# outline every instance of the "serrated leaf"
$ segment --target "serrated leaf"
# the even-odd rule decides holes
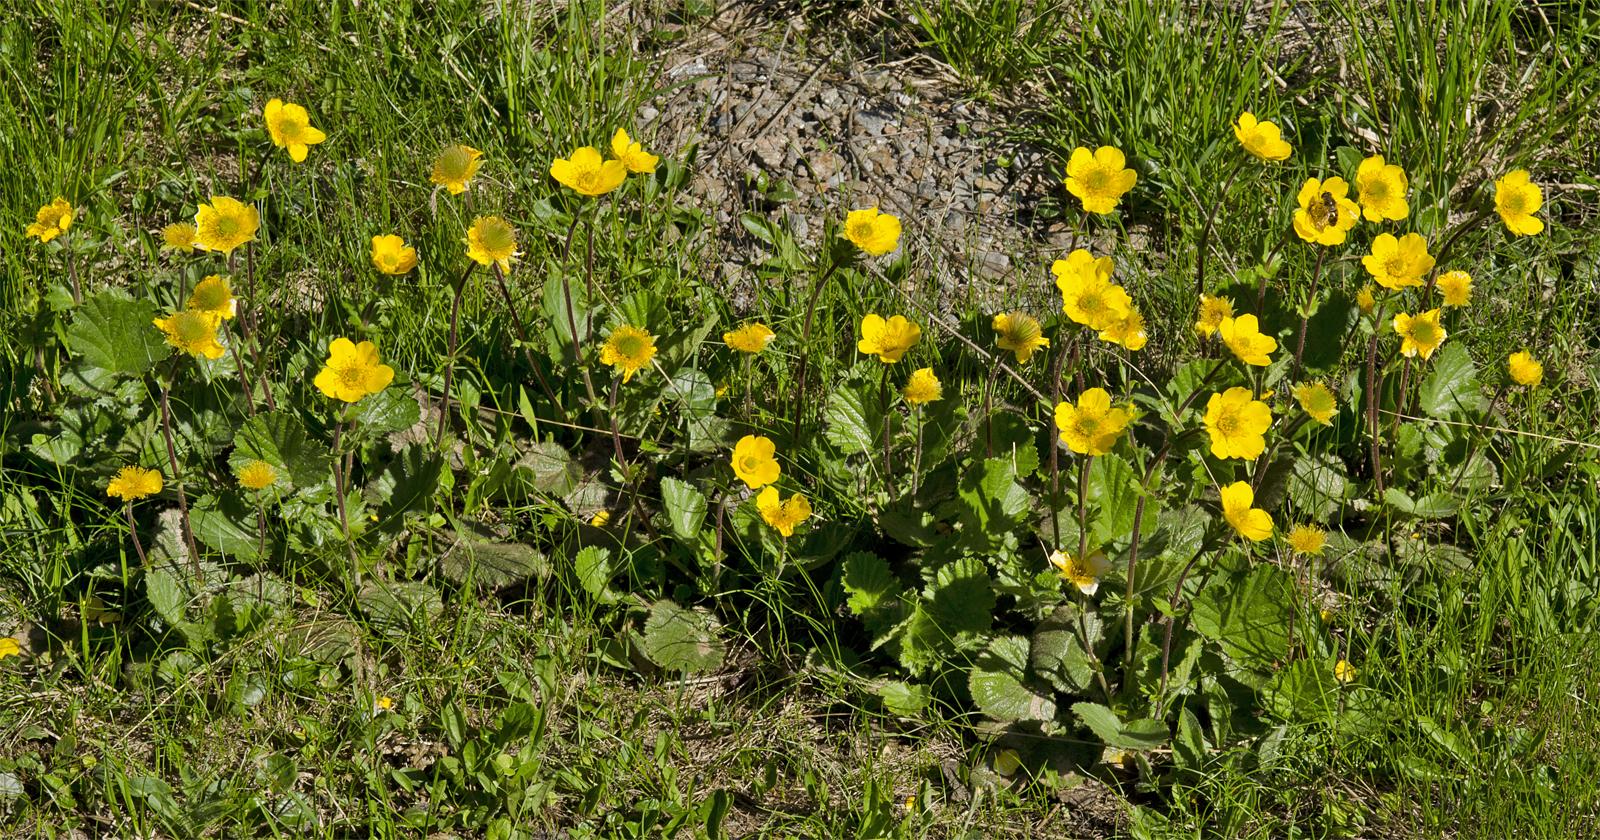
[[[1296,507],[1304,514],[1314,519],[1326,519],[1331,517],[1344,499],[1348,489],[1348,483],[1342,463],[1328,455],[1314,455],[1296,459],[1287,486],[1287,494]]]
[[[1270,669],[1273,663],[1286,655],[1291,617],[1296,602],[1293,581],[1287,572],[1276,566],[1259,566],[1251,568],[1238,561],[1232,569],[1219,569],[1220,575],[1195,600],[1191,618],[1193,627],[1207,638],[1218,643],[1231,657],[1243,665],[1264,671]]]
[[[1432,359],[1432,371],[1423,381],[1419,390],[1419,405],[1428,416],[1443,418],[1456,414],[1477,415],[1485,410],[1486,402],[1476,377],[1476,368],[1464,344],[1458,342],[1445,345]]]
[[[614,603],[618,598],[617,594],[610,589],[610,582],[615,572],[609,548],[597,546],[586,546],[578,552],[574,559],[575,572],[581,586],[592,597],[602,603]]]
[[[545,556],[526,544],[500,541],[478,526],[468,523],[460,534],[445,531],[446,535],[457,540],[439,556],[440,570],[446,579],[458,585],[465,585],[469,580],[486,589],[501,589],[530,579],[548,577],[551,568]]]
[[[968,685],[975,703],[984,713],[997,720],[1005,722],[1051,720],[1056,714],[1056,703],[1048,695],[1030,686],[1027,681],[1028,641],[1022,637],[1003,636],[994,639],[969,671]]]
[[[68,348],[90,366],[115,373],[141,374],[173,352],[153,323],[157,313],[156,305],[146,300],[136,300],[119,290],[109,290],[92,296],[77,310],[65,336]]]
[[[846,557],[841,566],[840,584],[848,595],[847,604],[852,613],[859,616],[876,609],[901,591],[901,585],[894,576],[886,560],[870,552],[857,552]]]
[[[943,633],[947,634],[957,647],[965,648],[992,625],[996,596],[990,579],[984,564],[976,558],[962,557],[939,568],[932,583],[926,592],[929,613]]]
[[[1332,663],[1311,659],[1299,659],[1276,675],[1263,694],[1263,706],[1275,716],[1289,722],[1308,722],[1329,720],[1338,711],[1338,685],[1334,678]]]
[[[260,536],[257,530],[256,512],[231,495],[219,497],[207,496],[196,501],[190,510],[191,527],[194,538],[206,546],[225,555],[247,560],[259,559]]]
[[[374,627],[391,636],[404,636],[413,632],[425,632],[428,627],[443,611],[443,601],[438,591],[425,583],[409,581],[387,581],[373,580],[364,585],[357,597],[357,602]]]
[[[234,437],[234,449],[229,458],[230,466],[236,471],[251,461],[260,460],[272,465],[293,486],[302,488],[317,485],[331,476],[332,459],[328,448],[322,442],[309,437],[302,421],[295,415],[282,411],[259,414],[245,421]]]
[[[931,703],[931,693],[927,685],[885,680],[871,685],[871,691],[883,701],[885,708],[894,714],[910,718],[919,714]]]
[[[1093,676],[1093,663],[1080,638],[1080,623],[1078,606],[1067,604],[1056,609],[1036,626],[1029,650],[1029,663],[1033,672],[1047,680],[1059,691],[1064,693],[1085,692],[1091,687]],[[1097,640],[1102,630],[1102,623],[1098,615],[1091,612],[1083,616],[1082,626],[1087,627],[1091,641]]]
[[[442,456],[433,448],[413,443],[401,451],[365,489],[364,496],[378,508],[380,526],[388,528],[400,528],[402,516],[409,512],[426,510],[438,486],[444,465]]]
[[[826,411],[826,439],[847,454],[858,454],[874,451],[881,430],[882,414],[877,398],[866,396],[866,389],[859,385],[839,387],[829,393]]]
[[[1122,749],[1145,750],[1158,748],[1168,740],[1170,733],[1164,723],[1150,719],[1135,720],[1125,723],[1110,709],[1100,704],[1080,702],[1071,707],[1076,716],[1098,737],[1109,746]]]
[[[662,502],[674,535],[681,541],[692,546],[696,544],[707,510],[707,501],[702,492],[688,482],[677,478],[667,477],[660,482]]]
[[[1098,506],[1099,512],[1092,523],[1091,532],[1096,542],[1103,545],[1131,533],[1140,492],[1140,478],[1124,459],[1114,453],[1094,458],[1089,467],[1089,500]]]
[[[421,407],[415,395],[407,388],[395,386],[387,388],[360,401],[356,414],[357,421],[365,428],[382,433],[400,432],[410,428],[419,422],[421,415]]]
[[[562,498],[578,486],[583,474],[581,467],[562,446],[552,441],[543,441],[531,444],[527,452],[522,455],[517,462],[517,467],[530,473],[532,486],[539,492]]]
[[[642,638],[642,650],[650,660],[665,670],[689,674],[714,670],[722,665],[725,650],[717,636],[717,624],[707,613],[684,608],[669,600],[661,600],[654,604],[646,621]]]
[[[189,593],[172,573],[164,569],[154,569],[145,574],[145,587],[146,597],[152,608],[169,626],[177,627],[186,622],[186,609],[189,598]]]

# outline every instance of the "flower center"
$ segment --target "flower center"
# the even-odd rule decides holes
[[[1511,192],[1505,198],[1502,203],[1505,211],[1510,214],[1515,215],[1519,215],[1525,212],[1526,203],[1523,195],[1518,192]]]
[[[1221,415],[1215,424],[1218,431],[1225,436],[1233,436],[1238,430],[1238,417],[1234,414],[1230,412]]]
[[[1408,270],[1408,260],[1400,254],[1389,258],[1384,264],[1386,272],[1393,277],[1398,277],[1406,275]]]
[[[752,455],[747,455],[741,459],[740,464],[742,471],[746,473],[754,473],[761,467],[761,459]]]
[[[365,380],[365,370],[359,366],[349,366],[340,369],[338,373],[340,382],[347,387],[354,389],[358,389],[363,387]]]
[[[1103,168],[1095,168],[1085,175],[1084,181],[1089,192],[1096,193],[1109,192],[1110,181],[1112,172]]]
[[[1099,418],[1097,418],[1080,414],[1077,423],[1078,431],[1086,436],[1090,436],[1096,433],[1100,424]]]
[[[1431,322],[1417,320],[1412,322],[1411,329],[1413,340],[1418,343],[1426,345],[1434,343],[1436,336],[1436,331]]]
[[[863,222],[859,222],[851,227],[851,237],[858,240],[868,240],[872,238],[874,234],[874,225],[868,220]]]
[[[221,237],[225,238],[235,236],[240,228],[237,220],[230,216],[223,216],[218,218],[215,224],[216,233]]]
[[[598,172],[595,170],[585,170],[577,173],[575,179],[579,186],[585,188],[593,188],[598,180]]]

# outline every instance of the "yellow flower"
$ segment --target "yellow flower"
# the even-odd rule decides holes
[[[881,213],[877,207],[849,211],[845,223],[845,234],[849,241],[869,255],[880,257],[897,249],[902,230],[901,221],[894,215]]]
[[[13,656],[20,657],[21,646],[18,640],[12,637],[0,637],[0,661]]]
[[[1110,562],[1100,550],[1091,551],[1081,560],[1057,549],[1049,557],[1049,561],[1057,570],[1064,580],[1078,588],[1083,594],[1092,596],[1097,592],[1100,579],[1110,568]]]
[[[1076,406],[1064,401],[1055,407],[1055,422],[1063,440],[1072,451],[1092,456],[1105,455],[1113,449],[1132,418],[1128,409],[1112,407],[1110,394],[1102,388],[1090,388],[1081,395]]]
[[[1342,244],[1359,219],[1358,205],[1348,199],[1348,185],[1342,178],[1333,177],[1324,181],[1314,178],[1307,178],[1297,196],[1298,209],[1293,214],[1293,228],[1303,241],[1329,246]]]
[[[212,313],[188,309],[171,314],[165,318],[156,318],[153,322],[163,333],[168,344],[187,353],[212,359],[220,358],[226,349],[217,342],[217,330],[220,323],[219,317]]]
[[[628,175],[628,166],[622,160],[603,160],[601,153],[593,147],[585,146],[575,150],[569,159],[557,159],[551,164],[550,173],[555,180],[582,195],[593,197],[604,195],[616,189]]]
[[[1331,420],[1337,410],[1336,400],[1330,390],[1321,382],[1296,386],[1293,392],[1302,410],[1314,420],[1323,425],[1331,425]]]
[[[629,325],[616,327],[608,336],[600,351],[600,361],[615,368],[622,373],[624,383],[628,382],[633,374],[648,365],[657,352],[653,337],[647,330]]]
[[[416,267],[418,260],[415,248],[406,244],[401,236],[395,235],[380,235],[371,237],[371,260],[376,269],[385,274],[394,275],[404,275]]]
[[[262,460],[252,460],[240,468],[236,473],[236,477],[240,485],[246,489],[259,491],[272,486],[277,480],[277,472],[272,465]]]
[[[1308,556],[1319,556],[1323,551],[1326,544],[1326,533],[1321,528],[1307,524],[1299,524],[1288,534],[1288,540],[1293,550],[1300,554]]]
[[[394,704],[393,698],[386,696],[381,696],[375,699],[375,712],[385,712],[392,711]]]
[[[458,143],[443,148],[434,161],[430,178],[431,182],[444,187],[453,195],[458,195],[466,191],[470,182],[475,176],[481,165],[482,151]]]
[[[786,539],[793,535],[795,527],[810,517],[813,511],[808,500],[802,494],[795,494],[781,501],[778,489],[774,486],[767,486],[756,496],[756,505],[765,522],[776,530]]]
[[[1253,507],[1254,499],[1253,490],[1248,482],[1238,481],[1220,489],[1221,504],[1225,520],[1242,536],[1251,541],[1261,541],[1270,537],[1273,531],[1273,520],[1267,511]]]
[[[196,285],[187,302],[187,309],[214,316],[219,319],[226,320],[234,318],[237,313],[237,301],[226,278],[220,275],[211,275],[206,277]]]
[[[130,502],[161,492],[163,485],[163,476],[159,470],[147,469],[130,465],[122,468],[110,481],[107,486],[107,495]]]
[[[933,371],[931,367],[916,370],[911,374],[906,385],[901,392],[902,396],[909,405],[918,406],[942,399],[942,384]]]
[[[640,143],[632,141],[625,129],[619,128],[612,137],[611,146],[613,156],[624,164],[629,171],[637,173],[647,173],[656,171],[660,157],[645,152]]]
[[[1234,306],[1232,300],[1226,297],[1201,294],[1198,317],[1195,326],[1196,331],[1203,337],[1209,337],[1215,333],[1224,319],[1234,317]]]
[[[1063,311],[1075,322],[1097,331],[1107,329],[1113,324],[1127,317],[1132,308],[1132,300],[1122,287],[1110,282],[1113,266],[1110,256],[1095,258],[1088,250],[1076,249],[1063,260],[1055,260],[1051,267],[1055,282],[1063,297]]]
[[[1233,128],[1236,137],[1247,152],[1261,160],[1277,162],[1287,159],[1292,154],[1292,146],[1282,139],[1279,127],[1270,121],[1260,121],[1249,111],[1242,113]]]
[[[765,350],[775,337],[775,333],[761,322],[753,322],[735,330],[723,333],[723,340],[725,344],[736,351],[753,355],[758,354]]]
[[[1334,669],[1334,676],[1337,681],[1342,684],[1348,684],[1354,681],[1358,675],[1357,669],[1349,662],[1343,659],[1339,659],[1335,664]]]
[[[898,314],[886,320],[877,314],[869,314],[863,318],[860,328],[861,336],[858,342],[859,353],[877,355],[880,361],[887,364],[898,362],[904,354],[920,340],[921,328]]]
[[[1536,235],[1544,230],[1544,222],[1533,215],[1542,207],[1542,193],[1539,187],[1531,182],[1527,170],[1515,169],[1495,181],[1495,207],[1506,226],[1513,234],[1521,236]]]
[[[737,477],[751,489],[758,489],[776,482],[781,474],[781,468],[775,458],[775,443],[765,436],[745,435],[736,443],[731,458],[732,467]]]
[[[1138,351],[1145,347],[1148,339],[1142,314],[1135,308],[1130,307],[1128,314],[1124,317],[1115,321],[1105,329],[1100,332],[1098,337],[1102,340],[1119,345],[1130,351]]]
[[[1435,258],[1428,253],[1426,240],[1419,234],[1411,233],[1399,238],[1384,232],[1373,239],[1370,254],[1362,260],[1368,272],[1379,285],[1387,289],[1395,290],[1422,285],[1424,276],[1434,267]]]
[[[1013,352],[1018,364],[1026,364],[1034,353],[1040,349],[1049,346],[1049,340],[1042,335],[1042,329],[1038,320],[1024,313],[1014,312],[995,315],[992,321],[992,328],[998,333],[997,344],[1002,350]]]
[[[162,232],[164,242],[163,250],[172,250],[184,252],[192,251],[196,246],[196,228],[193,224],[182,222],[166,225]]]
[[[1441,324],[1441,309],[1435,308],[1419,315],[1413,316],[1402,313],[1396,314],[1393,321],[1394,330],[1402,337],[1401,353],[1409,358],[1420,354],[1424,360],[1428,360],[1443,342],[1448,334]]]
[[[1068,161],[1065,185],[1068,192],[1079,199],[1085,211],[1098,214],[1106,214],[1114,211],[1121,198],[1133,188],[1138,177],[1133,170],[1125,168],[1126,157],[1119,149],[1103,145],[1092,153],[1085,147],[1075,148]]]
[[[1409,215],[1409,208],[1406,200],[1407,178],[1401,166],[1386,163],[1382,155],[1376,155],[1364,159],[1359,166],[1355,178],[1355,184],[1363,216],[1368,222],[1380,222],[1384,220],[1403,220]]]
[[[320,372],[315,376],[313,384],[326,396],[353,404],[368,396],[380,392],[391,383],[394,373],[392,367],[379,363],[378,349],[370,340],[356,344],[341,336],[329,344],[329,356]]]
[[[1520,351],[1510,355],[1508,359],[1508,372],[1512,379],[1519,385],[1530,387],[1537,387],[1542,380],[1544,366],[1527,351]]]
[[[1467,305],[1470,301],[1473,284],[1471,276],[1465,271],[1455,270],[1440,274],[1436,280],[1436,285],[1442,295],[1444,305],[1448,307],[1459,307]]]
[[[287,149],[292,161],[298,163],[306,159],[309,146],[322,143],[327,137],[323,132],[311,126],[306,109],[299,105],[286,103],[279,99],[275,98],[268,102],[264,109],[265,122],[273,143],[277,147]]]
[[[1260,332],[1258,318],[1251,313],[1235,317],[1224,318],[1218,326],[1218,333],[1225,344],[1240,361],[1248,365],[1259,366],[1266,366],[1270,364],[1270,354],[1278,348],[1277,340]]]
[[[38,238],[42,243],[46,243],[69,230],[74,218],[74,208],[63,198],[58,196],[50,204],[42,206],[37,212],[35,221],[26,227],[26,236]]]
[[[1356,298],[1356,302],[1360,310],[1364,314],[1371,314],[1376,304],[1376,299],[1373,286],[1369,284],[1361,289],[1358,293]]]
[[[507,222],[498,216],[481,216],[476,218],[468,231],[465,241],[468,246],[467,253],[470,259],[485,267],[498,264],[501,270],[508,272],[514,257],[518,255],[515,229]]]
[[[1265,447],[1264,433],[1272,424],[1272,412],[1266,403],[1254,399],[1250,390],[1242,387],[1233,387],[1222,393],[1214,393],[1208,402],[1204,423],[1211,438],[1211,451],[1214,456],[1224,459],[1232,458],[1253,459],[1261,455]]]
[[[227,197],[212,196],[210,204],[200,204],[195,218],[196,232],[195,244],[199,249],[229,254],[240,246],[254,240],[259,226],[259,213],[255,207]]]
[[[594,527],[602,528],[609,524],[612,514],[610,510],[600,510],[591,517],[589,524]]]

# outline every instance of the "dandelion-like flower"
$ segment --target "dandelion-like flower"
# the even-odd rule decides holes
[[[292,161],[298,163],[306,160],[309,146],[322,143],[326,138],[325,133],[311,126],[308,113],[304,107],[274,98],[267,103],[263,112],[268,131],[275,146],[287,149]]]
[[[991,326],[997,333],[997,345],[1003,350],[1013,353],[1018,364],[1026,364],[1039,349],[1049,346],[1049,340],[1043,336],[1041,326],[1038,320],[1024,313],[1014,312],[994,315]]]
[[[1399,238],[1384,232],[1373,239],[1369,256],[1363,257],[1363,264],[1369,273],[1380,286],[1393,290],[1423,285],[1425,275],[1435,266],[1435,258],[1428,253],[1426,240],[1419,234],[1411,233]]]
[[[898,217],[880,212],[877,207],[849,211],[845,221],[844,230],[846,238],[864,252],[873,256],[881,256],[896,250],[902,231],[902,225]]]
[[[75,214],[73,206],[63,198],[58,196],[50,203],[41,207],[36,214],[35,221],[26,227],[26,236],[39,239],[41,243],[46,243],[69,230],[74,219]]]
[[[860,328],[861,337],[858,342],[858,352],[869,355],[875,355],[885,364],[897,363],[905,353],[921,339],[921,328],[900,315],[893,316],[887,320],[876,314],[869,314],[863,318]]]
[[[805,496],[797,493],[786,499],[780,499],[778,488],[769,485],[760,491],[756,498],[756,506],[764,521],[786,539],[792,537],[795,528],[812,515],[812,508]]]
[[[228,197],[213,196],[209,204],[199,205],[195,219],[196,232],[195,243],[199,249],[229,254],[242,245],[254,240],[259,227],[259,213],[255,207]]]
[[[443,148],[436,157],[431,170],[430,181],[434,184],[445,187],[453,196],[464,193],[481,166],[482,152],[466,145],[452,144]]]
[[[1442,344],[1448,334],[1441,324],[1441,309],[1436,308],[1415,316],[1402,313],[1396,314],[1393,321],[1394,330],[1402,339],[1401,353],[1409,358],[1419,355],[1426,361]]]
[[[1460,307],[1465,306],[1470,302],[1473,285],[1473,280],[1466,271],[1454,270],[1439,275],[1436,280],[1436,286],[1442,295],[1444,307]]]
[[[1057,550],[1050,554],[1049,561],[1064,580],[1078,588],[1083,594],[1092,596],[1097,592],[1100,580],[1110,569],[1110,562],[1101,550],[1090,551],[1084,558],[1076,558],[1065,552]]]
[[[325,396],[354,404],[367,396],[382,392],[392,381],[395,373],[391,367],[380,363],[378,350],[372,341],[363,341],[357,344],[341,336],[329,344],[329,356],[312,382]]]
[[[153,323],[161,330],[167,343],[171,346],[192,355],[213,359],[220,358],[226,350],[217,340],[217,332],[221,319],[214,313],[190,309],[174,312],[167,317],[154,319]]]
[[[776,482],[781,474],[781,469],[775,457],[775,444],[769,437],[753,435],[745,435],[736,443],[731,458],[731,464],[735,475],[751,489],[758,489]]]
[[[1495,206],[1497,212],[1510,232],[1519,236],[1537,235],[1543,231],[1545,223],[1534,215],[1542,206],[1543,198],[1540,188],[1531,182],[1529,174],[1525,169],[1515,169],[1495,181]]]
[[[1221,504],[1225,520],[1243,537],[1252,541],[1261,541],[1269,538],[1273,532],[1273,522],[1269,512],[1254,507],[1254,494],[1250,484],[1244,481],[1238,481],[1220,489]]]
[[[942,384],[931,367],[919,369],[913,372],[901,392],[902,396],[909,405],[918,406],[942,399]]]
[[[1148,341],[1144,318],[1136,307],[1131,307],[1127,315],[1113,322],[1105,329],[1099,332],[1098,336],[1101,340],[1118,345],[1129,351],[1138,351],[1144,348]]]
[[[636,372],[648,365],[657,352],[653,336],[644,329],[629,325],[616,327],[608,336],[600,352],[600,363],[612,366],[622,374],[623,382],[627,383]]]
[[[1277,125],[1269,121],[1259,121],[1253,113],[1247,111],[1242,113],[1233,126],[1236,138],[1247,152],[1263,161],[1276,162],[1287,159],[1292,153],[1292,146],[1282,139],[1281,132]]]
[[[1328,246],[1341,245],[1358,220],[1360,212],[1356,204],[1348,198],[1348,185],[1342,178],[1333,177],[1324,181],[1316,178],[1307,178],[1297,196],[1298,209],[1293,214],[1293,228],[1303,241]]]
[[[625,129],[619,128],[614,134],[611,141],[611,148],[613,156],[624,164],[629,171],[636,173],[648,173],[656,171],[660,157],[645,152],[641,144],[632,140]]]
[[[1307,556],[1319,556],[1324,550],[1326,543],[1326,532],[1314,525],[1306,524],[1299,524],[1288,534],[1288,540],[1293,551],[1299,554]]]
[[[1127,409],[1119,407],[1113,408],[1110,394],[1102,388],[1091,388],[1082,393],[1076,405],[1064,401],[1055,406],[1054,417],[1062,440],[1073,452],[1092,456],[1105,455],[1113,449],[1132,419],[1132,415]]]
[[[1250,390],[1242,387],[1233,387],[1222,393],[1214,393],[1209,400],[1203,421],[1211,439],[1211,451],[1214,456],[1224,459],[1234,458],[1253,459],[1259,457],[1265,448],[1264,434],[1272,424],[1272,413],[1267,404],[1254,398]]]
[[[1236,317],[1224,318],[1218,327],[1218,334],[1229,349],[1242,363],[1254,366],[1266,366],[1270,364],[1270,354],[1278,348],[1278,342],[1273,337],[1262,334],[1259,329],[1259,321],[1254,314],[1246,314]]]
[[[1356,303],[1362,314],[1366,315],[1370,315],[1376,306],[1376,298],[1374,287],[1370,284],[1361,288],[1356,297]]]
[[[1323,425],[1331,425],[1333,416],[1338,411],[1334,395],[1323,383],[1316,382],[1297,386],[1294,390],[1294,395],[1302,410],[1315,421]]]
[[[187,309],[212,316],[220,320],[229,320],[237,315],[237,300],[232,293],[228,280],[223,275],[208,275],[196,285],[187,302]]]
[[[407,245],[401,236],[395,235],[379,235],[371,237],[371,260],[375,268],[383,274],[394,275],[404,275],[414,269],[418,263],[417,253],[414,247]],[[473,246],[469,238],[469,249]]]
[[[739,352],[754,355],[763,352],[775,338],[775,333],[764,324],[758,321],[742,326],[735,330],[722,333],[724,343],[732,349]]]
[[[163,250],[170,250],[182,252],[189,252],[197,248],[196,237],[197,231],[193,224],[182,222],[166,225],[162,230],[163,244]]]
[[[1508,372],[1511,378],[1516,384],[1530,388],[1538,386],[1542,380],[1543,374],[1543,366],[1528,351],[1518,351],[1508,356]]]
[[[1079,199],[1085,211],[1097,214],[1108,214],[1115,210],[1123,195],[1131,191],[1137,180],[1136,172],[1127,168],[1125,155],[1115,147],[1101,146],[1092,153],[1085,147],[1075,148],[1068,161],[1065,187],[1070,194]]]
[[[550,174],[556,181],[582,195],[592,197],[602,196],[616,189],[625,179],[628,173],[628,166],[622,160],[604,160],[599,150],[589,146],[577,148],[568,159],[557,159],[551,165]]]
[[[503,272],[509,272],[514,257],[518,255],[515,229],[502,218],[495,216],[481,216],[476,218],[466,234],[467,256],[482,266],[498,265]]]
[[[1387,163],[1381,154],[1365,158],[1359,166],[1355,179],[1358,200],[1364,218],[1371,223],[1386,220],[1403,220],[1409,215],[1409,209],[1406,196],[1408,182],[1402,166]]]
[[[1201,294],[1199,309],[1194,329],[1203,337],[1209,337],[1216,333],[1223,320],[1234,316],[1234,305],[1232,300],[1226,297]]]
[[[159,470],[147,469],[137,466],[130,465],[122,468],[109,482],[106,489],[108,496],[130,502],[159,493],[163,487],[163,476]]]
[[[1064,259],[1054,261],[1051,267],[1055,282],[1063,297],[1063,311],[1073,321],[1096,331],[1107,329],[1113,324],[1127,317],[1132,308],[1131,298],[1121,286],[1110,282],[1113,266],[1110,256],[1096,258],[1086,249],[1076,249]]]
[[[239,468],[236,473],[236,477],[240,485],[246,489],[254,491],[259,491],[270,487],[276,483],[278,477],[276,469],[269,463],[260,459],[250,461]]]

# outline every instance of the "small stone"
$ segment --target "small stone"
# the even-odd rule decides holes
[[[974,267],[978,273],[991,279],[997,279],[1008,273],[1011,267],[1011,258],[1006,254],[994,251],[984,251],[977,254]]]
[[[845,169],[846,162],[842,156],[832,151],[822,151],[810,157],[809,162],[812,173],[816,180],[826,182]]]

